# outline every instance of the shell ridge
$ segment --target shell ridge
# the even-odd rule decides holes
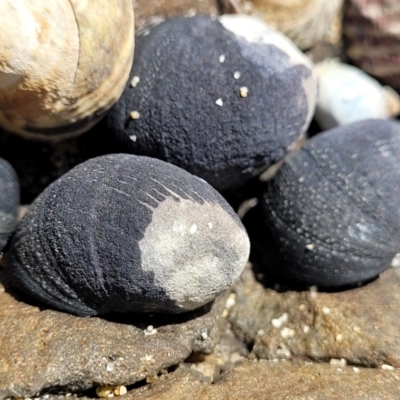
[[[76,81],[79,67],[79,63],[81,51],[81,38],[80,33],[81,35],[80,28],[80,27],[75,10],[71,0],[68,0],[69,5],[70,4],[74,17],[78,33],[78,52],[79,56],[77,60],[77,63],[75,67],[74,72],[73,82],[70,87],[70,90],[67,92],[70,93],[73,87],[73,85]]]

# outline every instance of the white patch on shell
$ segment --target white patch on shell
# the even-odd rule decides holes
[[[241,37],[252,43],[259,43],[267,45],[272,45],[283,51],[289,58],[291,65],[305,65],[310,71],[309,77],[302,80],[302,86],[307,98],[308,112],[306,122],[302,131],[306,130],[314,114],[316,104],[317,88],[317,79],[313,69],[313,64],[310,58],[303,54],[290,39],[278,31],[257,18],[246,15],[236,15],[230,14],[219,17],[219,22],[228,30],[237,36]]]
[[[248,259],[250,246],[248,237],[245,231],[220,205],[208,203],[201,204],[190,200],[182,199],[178,202],[168,197],[153,210],[152,222],[147,226],[143,239],[139,243],[142,259],[142,270],[154,272],[155,284],[165,289],[167,295],[177,303],[178,307],[187,310],[196,308],[211,301],[220,293],[230,287],[242,272]],[[210,220],[214,221],[210,229]]]

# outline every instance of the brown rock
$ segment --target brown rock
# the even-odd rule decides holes
[[[252,270],[247,269],[234,289],[235,297],[235,306],[230,310],[229,320],[235,333],[249,345],[254,344],[252,354],[263,359],[301,359],[323,361],[334,359],[344,359],[344,363],[361,366],[376,367],[386,364],[400,368],[400,321],[398,317],[398,311],[400,304],[400,271],[395,269],[388,270],[377,279],[363,287],[336,293],[320,293],[316,291],[306,291],[302,292],[288,291],[279,293],[275,290],[267,288],[255,280]]]
[[[351,398],[362,399],[397,399],[400,395],[400,371],[386,371],[375,369],[354,369],[350,367],[338,368],[325,364],[314,364],[298,366],[290,362],[282,362],[276,363],[263,361],[254,363],[247,361],[239,365],[222,376],[220,380],[213,385],[205,385],[200,382],[195,372],[188,368],[180,368],[175,373],[164,376],[158,382],[130,392],[124,399],[129,400],[142,400],[146,399],[169,400],[193,399],[206,400],[283,399],[287,400],[296,399],[347,399]]]
[[[0,287],[0,399],[11,397],[29,397],[36,396],[43,390],[54,387],[72,391],[84,390],[96,385],[117,384],[129,385],[155,375],[163,369],[181,362],[193,352],[211,353],[219,337],[219,321],[226,299],[226,294],[217,299],[212,306],[211,310],[181,315],[150,316],[134,314],[123,314],[113,317],[113,321],[97,318],[82,318],[55,311],[40,309],[17,300]]]
[[[135,0],[135,26],[136,30],[142,29],[145,26],[157,24],[168,18],[179,16],[192,16],[196,14],[204,14],[217,15],[217,7],[216,0],[159,0],[155,1],[143,0]]]

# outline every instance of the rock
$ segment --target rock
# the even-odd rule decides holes
[[[347,364],[363,367],[379,367],[385,364],[400,368],[400,337],[398,333],[400,329],[400,322],[396,315],[400,302],[400,271],[396,269],[387,270],[376,280],[362,287],[335,293],[318,292],[316,288],[306,291],[297,292],[281,288],[282,293],[270,288],[269,276],[260,274],[259,278],[264,281],[266,288],[255,279],[252,270],[246,269],[240,280],[234,287],[235,301],[228,318],[236,335],[252,347],[252,353],[259,358],[272,360],[277,359],[327,361],[331,359],[345,359]]]
[[[132,82],[105,121],[123,152],[150,156],[170,162],[204,179],[220,191],[238,188],[268,167],[281,159],[305,133],[314,112],[316,96],[316,79],[313,73],[311,61],[298,50],[291,41],[278,32],[251,16],[221,16],[218,20],[203,16],[171,19],[148,30],[137,38]]]
[[[141,0],[135,0],[135,29],[140,30],[147,26],[152,26],[164,21],[165,19],[178,16],[192,16],[198,14],[202,14],[217,15],[217,11],[216,0],[159,0],[155,1]]]
[[[222,376],[214,385],[204,385],[195,371],[189,368],[179,368],[176,372],[163,376],[156,382],[141,388],[133,390],[123,397],[127,400],[178,400],[195,398],[197,400],[237,400],[250,399],[255,400],[274,399],[297,400],[327,399],[340,400],[354,397],[361,400],[380,399],[396,399],[399,393],[400,377],[399,371],[389,371],[351,367],[338,368],[323,364],[296,365],[288,362],[277,363],[262,361],[256,363],[247,361],[236,367]],[[66,400],[71,398],[63,396],[51,396],[47,395],[46,400]],[[82,400],[89,399],[83,396]]]
[[[400,371],[386,371],[374,369],[358,369],[356,373],[352,367],[337,368],[326,364],[297,365],[287,362],[276,363],[263,361],[253,362],[245,361],[220,377],[219,381],[210,386],[202,384],[195,372],[188,369],[182,369],[162,378],[159,382],[130,392],[124,399],[129,400],[142,400],[146,399],[169,400],[178,400],[190,398],[201,400],[235,400],[250,399],[254,400],[275,399],[296,400],[325,399],[338,399],[354,398],[367,400],[374,398],[394,399],[398,397],[400,384]]]
[[[182,362],[193,352],[204,353],[211,353],[219,338],[221,316],[226,300],[226,295],[219,297],[214,303],[210,310],[204,309],[187,314],[162,316],[158,315],[151,316],[140,314],[109,315],[108,320],[96,318],[83,318],[49,310],[43,310],[17,300],[5,291],[1,285],[0,294],[0,394],[0,399],[38,396],[43,391],[56,388],[61,392],[85,390],[97,385],[129,385],[155,375],[164,369]]]
[[[225,200],[207,183],[179,168],[159,160],[123,154],[114,154],[93,159],[79,165],[51,185],[35,200],[15,232],[8,255],[7,281],[10,286],[20,289],[39,301],[58,309],[84,316],[102,314],[113,311],[158,312],[185,312],[204,305],[228,288],[239,276],[247,262],[249,251],[249,240],[240,220]]]

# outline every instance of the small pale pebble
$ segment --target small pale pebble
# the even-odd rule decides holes
[[[302,327],[304,333],[306,334],[310,331],[310,327],[308,325],[304,325],[303,328]]]
[[[391,267],[394,268],[399,268],[400,266],[400,253],[397,253],[395,257],[393,259],[391,263]]]
[[[226,58],[224,54],[222,54],[221,56],[220,54],[219,61],[220,63],[224,63]]]
[[[190,229],[189,231],[191,235],[192,234],[196,233],[197,229],[197,225],[195,224],[193,224]]]
[[[329,364],[333,366],[337,366],[344,367],[348,364],[347,363],[346,359],[343,358],[339,359],[332,358],[331,360],[330,358]]]
[[[223,100],[220,98],[216,100],[215,104],[221,107],[223,106]]]
[[[239,361],[244,359],[244,358],[240,353],[236,352],[230,355],[230,361],[231,363],[235,363]]]
[[[329,315],[331,312],[330,308],[326,307],[322,307],[322,313],[326,315]]]
[[[152,375],[154,376],[148,376],[146,379],[146,383],[152,383],[158,380],[158,376],[156,375]]]
[[[136,142],[137,138],[137,136],[136,135],[132,135],[128,137],[134,142]]]
[[[114,387],[112,386],[98,386],[96,389],[96,393],[99,397],[104,398],[113,397],[114,395],[113,391]]]
[[[314,244],[308,244],[305,246],[307,250],[312,251],[314,250],[315,246]]]
[[[382,370],[393,371],[396,369],[392,366],[387,364],[382,364],[381,367]]]
[[[302,303],[299,307],[299,310],[302,311],[306,310],[306,306],[303,304]]]
[[[272,326],[277,329],[281,328],[286,322],[287,324],[288,319],[288,315],[287,313],[283,313],[281,316],[275,319],[272,319],[271,322]]]
[[[249,92],[247,87],[243,86],[245,87],[240,87],[240,95],[242,98],[246,98],[248,96],[248,92]]]
[[[343,369],[341,368],[337,368],[336,371],[342,373],[343,371]]]
[[[309,290],[310,290],[310,295],[312,299],[315,299],[316,298],[318,294],[318,290],[317,286],[311,286]]]
[[[208,337],[207,331],[202,331],[201,336],[203,340],[206,340]]]
[[[233,293],[231,293],[226,301],[225,306],[226,309],[228,310],[235,306],[236,304],[236,295]]]
[[[240,78],[241,74],[239,71],[236,71],[233,76],[234,76],[234,79],[238,80]]]
[[[126,394],[127,393],[127,389],[126,387],[122,385],[119,385],[115,387],[114,386],[113,393],[116,396],[121,396]]]
[[[295,335],[295,330],[290,328],[285,327],[285,328],[282,329],[280,333],[281,333],[282,338],[286,339],[293,338]]]
[[[335,339],[336,339],[337,342],[339,342],[343,340],[343,335],[341,334],[337,334]]]
[[[221,315],[223,319],[224,318],[227,318],[229,313],[228,314],[228,310],[226,309],[224,309]]]
[[[151,325],[149,325],[144,331],[145,336],[151,336],[156,334],[157,332],[157,330]]]
[[[137,111],[134,111],[130,112],[130,115],[131,119],[136,120],[140,118],[140,113]]]
[[[137,85],[140,81],[140,77],[136,76],[133,76],[132,80],[131,81],[131,85],[132,87],[136,87]]]
[[[360,369],[356,367],[353,367],[353,371],[356,373],[359,373],[360,371]]]
[[[264,335],[265,333],[266,332],[262,329],[261,329],[257,331],[257,335],[260,336]]]
[[[115,367],[113,363],[107,363],[106,369],[108,372],[112,372],[113,371]]]
[[[186,16],[190,18],[195,16],[196,14],[196,9],[192,7],[193,8],[191,8],[187,11]]]
[[[360,327],[356,326],[354,328],[353,326],[353,331],[357,333],[361,332],[361,331]]]

